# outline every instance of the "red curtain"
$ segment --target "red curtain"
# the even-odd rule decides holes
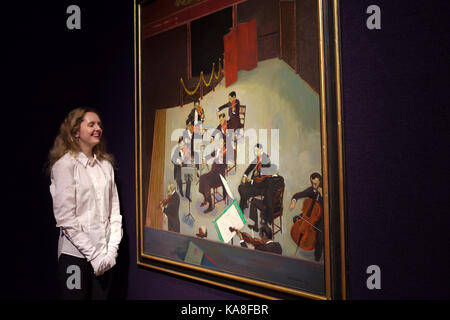
[[[257,44],[256,19],[253,19],[249,22],[240,24],[235,28],[231,29],[229,33],[224,36],[224,50],[225,70],[226,88],[237,80],[237,72],[240,70],[250,70],[256,67],[258,59]]]
[[[236,29],[232,29],[229,33],[224,36],[224,59],[225,81],[226,87],[235,82],[237,79],[238,66],[237,61],[238,52],[237,43],[237,33]]]

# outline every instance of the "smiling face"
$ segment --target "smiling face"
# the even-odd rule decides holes
[[[102,134],[102,125],[99,117],[96,113],[92,112],[86,112],[80,125],[80,129],[76,132],[75,137],[77,138],[82,149],[87,148],[92,149],[100,142]]]

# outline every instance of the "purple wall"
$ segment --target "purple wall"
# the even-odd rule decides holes
[[[443,146],[449,142],[448,74],[449,30],[448,17],[450,1],[401,1],[395,0],[353,1],[343,0],[341,4],[343,88],[345,132],[346,177],[347,181],[349,279],[350,297],[364,299],[449,298],[449,284],[448,269],[450,264],[447,246],[450,242],[448,228],[448,198],[446,194],[448,177],[448,147]],[[366,286],[366,267],[373,264],[379,265],[382,273],[382,290],[368,290]],[[367,18],[366,9],[370,4],[377,4],[381,9],[381,30],[369,31],[365,24]]]

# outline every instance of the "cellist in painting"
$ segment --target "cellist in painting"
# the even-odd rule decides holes
[[[291,199],[290,210],[293,210],[296,204],[299,199],[305,198],[301,214],[294,216],[293,220],[294,224],[291,230],[291,236],[298,246],[306,250],[310,250],[314,249],[314,253],[315,261],[319,261],[322,255],[323,243],[323,201],[322,176],[318,173],[313,173],[310,177],[311,186],[304,190],[295,194]]]

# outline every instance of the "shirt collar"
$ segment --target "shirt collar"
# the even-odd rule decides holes
[[[77,160],[86,168],[89,163],[89,159],[84,153],[80,151],[78,154]],[[93,163],[96,163],[94,162],[98,161],[96,156],[94,153],[94,159]]]

